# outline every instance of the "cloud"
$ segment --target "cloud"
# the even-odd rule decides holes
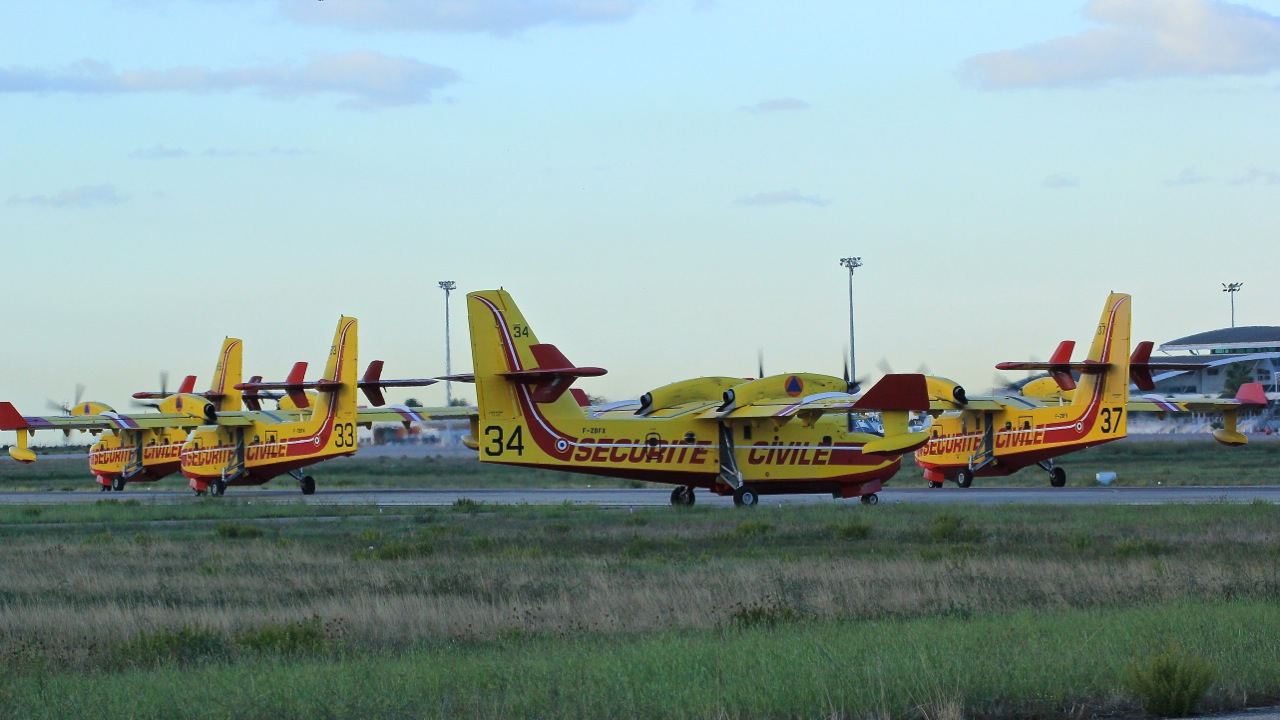
[[[967,59],[960,68],[963,79],[989,89],[1096,85],[1110,80],[1186,76],[1263,74],[1280,67],[1280,18],[1247,6],[1214,0],[1092,0],[1084,9],[1085,16],[1103,26],[1014,50],[987,53]]]
[[[817,206],[825,206],[830,204],[830,200],[814,195],[805,195],[793,190],[756,193],[755,195],[741,197],[736,200],[736,204],[759,207],[789,204],[807,204]]]
[[[744,106],[742,109],[749,112],[758,112],[760,113],[782,111],[796,111],[809,109],[811,107],[809,103],[799,99],[787,97],[771,99],[763,100],[751,106]]]
[[[371,31],[399,30],[456,33],[489,33],[501,36],[511,35],[532,27],[551,24],[572,25],[618,22],[629,19],[637,10],[641,0],[358,0],[331,2],[280,0],[279,5],[284,15],[300,23],[339,26],[351,29]]]
[[[1200,174],[1193,167],[1183,168],[1178,177],[1166,180],[1164,184],[1170,187],[1202,184],[1212,181],[1211,177]]]
[[[158,144],[149,148],[140,148],[130,153],[129,157],[137,159],[151,160],[152,159],[171,159],[187,157],[189,154],[185,149],[171,148]]]
[[[459,79],[453,70],[407,58],[388,56],[369,51],[357,51],[341,54],[315,54],[302,66],[281,64],[219,71],[196,67],[116,72],[107,64],[85,59],[59,70],[49,71],[12,67],[0,69],[0,92],[29,93],[117,94],[163,92],[209,93],[252,89],[270,97],[286,99],[327,94],[346,96],[343,106],[365,109],[430,102],[431,93]]]
[[[24,197],[14,196],[9,198],[8,205],[29,205],[61,208],[65,207],[84,208],[101,205],[113,205],[123,203],[127,198],[120,195],[113,185],[82,186],[62,191],[54,195],[37,195]]]
[[[1049,189],[1059,189],[1076,188],[1080,186],[1079,178],[1069,173],[1055,173],[1045,178],[1042,183],[1042,186]]]
[[[1280,184],[1280,172],[1265,170],[1255,167],[1253,167],[1233,178],[1228,184],[1234,186],[1256,184],[1275,185]]]

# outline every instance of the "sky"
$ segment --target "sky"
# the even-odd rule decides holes
[[[506,287],[537,334],[576,363],[610,370],[578,385],[609,400],[632,398],[668,382],[705,375],[754,376],[759,354],[766,372],[840,373],[848,342],[848,275],[839,258],[862,257],[854,276],[857,374],[927,370],[979,390],[993,385],[995,362],[1047,357],[1060,339],[1086,345],[1109,290],[1134,294],[1133,338],[1159,342],[1231,324],[1226,282],[1244,282],[1235,299],[1237,325],[1280,325],[1280,132],[1280,0],[973,0],[966,3],[721,0],[46,0],[0,3],[0,295],[7,316],[0,395],[30,415],[76,392],[123,409],[132,391],[156,388],[161,371],[208,381],[223,336],[244,338],[246,373],[281,378],[297,359],[320,371],[339,314],[360,318],[361,360],[385,359],[387,378],[444,374],[445,298],[437,281],[457,282],[450,304],[452,370],[470,369],[464,292]],[[443,405],[445,390],[438,386],[389,395]]]

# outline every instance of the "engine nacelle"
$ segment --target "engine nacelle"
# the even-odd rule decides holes
[[[159,403],[158,408],[162,413],[177,414],[199,419],[207,423],[213,424],[217,422],[216,404],[203,396],[192,394],[180,393],[166,397]]]
[[[926,375],[926,388],[930,401],[952,402],[962,406],[967,405],[968,401],[964,388],[952,380],[943,377]]]

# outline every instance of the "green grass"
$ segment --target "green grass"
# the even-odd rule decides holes
[[[1023,505],[942,507],[911,503],[791,505],[739,511],[706,507],[613,509],[588,506],[508,506],[474,503],[405,509],[264,504],[230,497],[172,505],[120,502],[0,510],[0,717],[124,716],[129,717],[871,717],[1010,717],[1137,713],[1142,701],[1126,682],[1134,667],[1176,645],[1209,661],[1220,672],[1201,709],[1257,703],[1280,694],[1280,507],[1269,503],[1076,507]]]
[[[11,678],[0,699],[8,718],[63,718],[92,713],[102,717],[273,718],[419,717],[598,718],[936,717],[950,708],[976,718],[1052,717],[1139,714],[1140,700],[1125,688],[1125,668],[1134,656],[1155,653],[1173,638],[1221,668],[1221,681],[1211,689],[1203,710],[1237,706],[1245,699],[1275,699],[1280,668],[1280,616],[1274,603],[1185,603],[1120,610],[1078,610],[1051,615],[1023,612],[965,620],[866,621],[856,618],[637,636],[602,636],[593,634],[529,635],[479,643],[431,643],[399,652],[333,656],[321,646],[248,660],[226,662],[226,647],[216,646],[203,666],[171,659],[152,670],[103,674],[49,673]],[[1244,637],[1252,638],[1251,652],[1241,652]]]

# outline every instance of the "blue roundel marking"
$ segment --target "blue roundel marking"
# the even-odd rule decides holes
[[[785,392],[788,396],[795,397],[799,396],[803,391],[804,383],[798,376],[792,375],[787,378],[784,385]]]

